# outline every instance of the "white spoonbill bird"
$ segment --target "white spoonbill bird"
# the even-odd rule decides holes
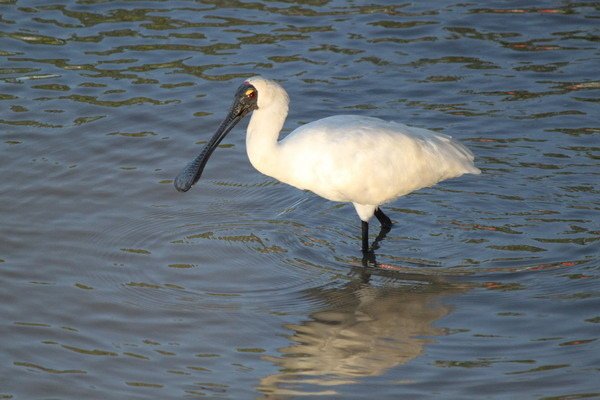
[[[282,140],[277,141],[288,112],[289,99],[285,90],[276,82],[258,76],[246,80],[238,89],[229,113],[199,155],[186,166],[175,179],[174,184],[178,191],[186,192],[198,181],[211,154],[226,135],[246,114],[253,112],[247,129],[246,144],[249,160],[258,171],[297,188],[310,191],[331,201],[352,203],[362,222],[362,252],[369,252],[368,222],[374,215],[379,221],[383,229],[390,229],[392,222],[381,210],[380,206],[408,193],[466,173],[479,174],[480,170],[473,165],[474,156],[470,150],[449,136],[423,129],[365,116],[340,115],[324,118],[299,127]]]

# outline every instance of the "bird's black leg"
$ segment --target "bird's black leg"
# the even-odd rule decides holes
[[[376,208],[375,212],[374,214],[380,223],[383,229],[384,228],[385,228],[389,230],[392,226],[392,222],[390,218],[386,215],[383,212],[380,208]]]
[[[361,220],[362,226],[362,249],[363,253],[364,253],[368,252],[369,248],[368,228],[368,222],[362,221]]]
[[[381,228],[380,232],[375,241],[373,245],[376,249],[378,247],[378,243],[386,237],[384,236],[388,233],[392,226],[392,221],[380,208],[376,208],[374,214],[380,223],[381,224]],[[368,222],[362,221],[362,250],[364,254],[369,252]]]

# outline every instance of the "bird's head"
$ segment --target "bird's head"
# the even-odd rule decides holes
[[[276,82],[259,76],[255,76],[246,80],[242,86],[249,85],[255,89],[259,95],[256,102],[257,109],[270,109],[275,107],[277,108],[284,109],[286,114],[287,114],[289,102],[289,98],[287,93],[283,87]]]
[[[228,120],[233,120],[238,117],[240,118],[234,123],[236,123],[242,118],[250,112],[258,108],[258,91],[254,86],[247,81],[241,84],[236,91],[229,113],[224,122]]]

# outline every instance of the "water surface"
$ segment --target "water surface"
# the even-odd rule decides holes
[[[599,209],[599,4],[592,2],[425,2],[403,3],[346,1],[25,1],[0,0],[0,135],[2,178],[0,182],[0,399],[295,398],[317,395],[332,398],[479,398],[575,399],[599,397]],[[333,203],[277,182],[253,170],[245,155],[243,121],[215,152],[200,184],[184,195],[173,190],[172,179],[214,132],[241,80],[258,73],[280,81],[293,101],[284,134],[315,118],[350,113],[394,120],[455,136],[472,149],[483,175],[465,176],[401,198],[385,208],[396,225],[367,260],[360,253],[360,224],[351,205]]]

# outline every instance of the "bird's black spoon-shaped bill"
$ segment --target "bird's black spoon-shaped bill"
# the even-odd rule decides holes
[[[236,115],[233,108],[221,124],[213,136],[198,155],[179,173],[175,179],[174,184],[175,188],[181,192],[187,192],[200,178],[207,162],[213,152],[223,139],[229,132],[241,119],[245,115],[244,113]]]

